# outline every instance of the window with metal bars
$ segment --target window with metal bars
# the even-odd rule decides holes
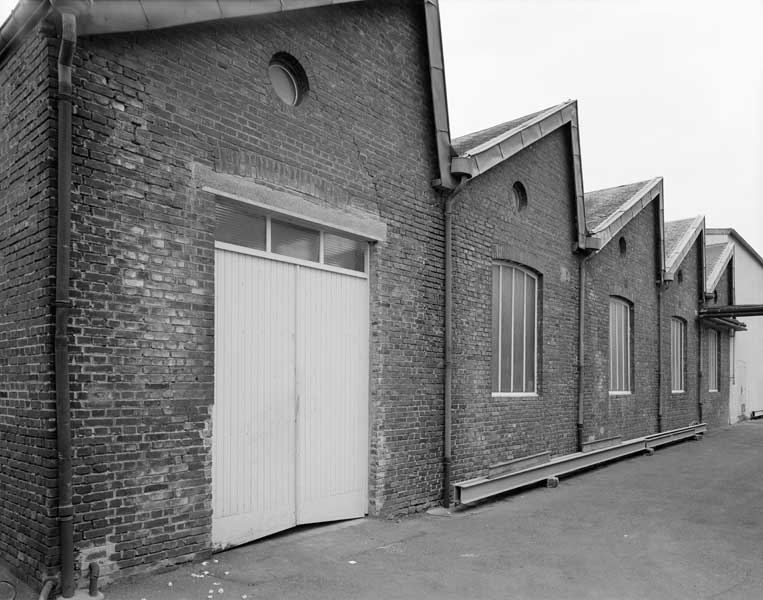
[[[718,341],[719,337],[717,331],[710,329],[708,332],[708,383],[710,392],[717,392],[719,388],[719,346]]]
[[[492,390],[494,395],[524,395],[537,393],[537,381],[538,279],[536,275],[522,268],[509,265],[493,265],[492,361]]]
[[[621,298],[611,297],[609,309],[610,386],[609,384],[610,393],[631,393],[631,306],[629,302]]]
[[[685,392],[685,354],[686,332],[686,322],[682,319],[673,317],[671,320],[671,388],[673,393]]]

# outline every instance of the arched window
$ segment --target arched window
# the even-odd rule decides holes
[[[713,329],[708,329],[708,388],[710,392],[717,392],[719,389],[719,335],[717,331]]]
[[[629,302],[623,299],[615,297],[610,297],[609,323],[610,357],[610,393],[631,393],[631,332],[632,328],[631,317],[631,306]]]
[[[538,309],[537,305],[538,289],[538,277],[527,270],[513,265],[498,264],[493,266],[492,377],[492,389],[494,394],[530,394],[536,392]]]
[[[517,181],[512,185],[512,194],[516,210],[521,212],[526,208],[528,201],[528,197],[526,189],[524,185],[521,182]]]
[[[673,317],[671,320],[671,389],[673,393],[685,392],[685,355],[686,333],[686,323],[682,318]]]

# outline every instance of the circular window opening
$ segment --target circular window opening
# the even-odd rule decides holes
[[[513,184],[512,192],[514,199],[515,205],[518,211],[521,211],[525,209],[528,201],[527,196],[527,192],[525,186],[520,182],[518,181]]]
[[[290,106],[297,106],[303,101],[307,94],[309,87],[306,73],[299,62],[291,55],[283,52],[279,52],[273,56],[269,64],[268,71],[271,84],[277,96],[286,104]]]
[[[625,238],[620,236],[619,241],[619,250],[621,255],[625,255],[627,251],[627,242]]]

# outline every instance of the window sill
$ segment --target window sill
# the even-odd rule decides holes
[[[498,397],[538,397],[538,392],[519,392],[505,393],[506,392],[499,393],[494,392],[490,395],[495,398]]]
[[[708,390],[708,393],[717,393],[720,391],[717,389],[712,389]]]
[[[671,394],[674,395],[681,395],[686,393],[686,391],[684,390],[671,390]]]
[[[608,392],[610,397],[623,396],[631,396],[633,392],[629,391],[610,391]]]

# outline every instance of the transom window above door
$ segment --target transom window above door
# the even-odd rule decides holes
[[[288,221],[264,213],[256,208],[235,200],[217,197],[216,202],[216,241],[246,248],[260,253],[291,258],[298,262],[303,261],[361,273],[367,273],[368,243],[340,233],[327,231],[305,224]]]

